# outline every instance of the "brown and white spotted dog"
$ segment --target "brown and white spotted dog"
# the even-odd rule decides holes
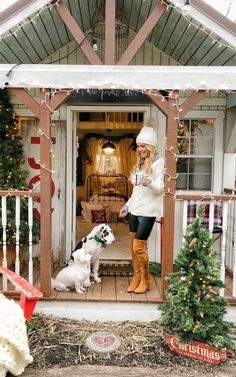
[[[90,233],[79,241],[72,253],[70,259],[66,262],[66,266],[74,263],[73,253],[80,249],[84,249],[87,254],[88,252],[91,256],[90,276],[84,283],[84,287],[90,287],[91,283],[90,279],[91,275],[96,283],[102,282],[98,275],[100,255],[102,251],[108,245],[112,243],[115,239],[113,232],[111,228],[108,224],[103,223],[94,227]]]

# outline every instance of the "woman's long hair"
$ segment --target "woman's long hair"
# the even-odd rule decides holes
[[[152,164],[155,156],[157,152],[156,153],[156,148],[153,146],[146,144],[146,148],[148,152],[148,153],[147,157],[143,160],[142,160],[138,151],[137,152],[137,160],[136,164],[132,167],[131,172],[131,174],[138,169],[140,165],[143,164],[143,167],[145,171],[148,175],[151,175],[153,170],[152,168]]]

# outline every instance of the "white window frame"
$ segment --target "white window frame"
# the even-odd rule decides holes
[[[223,142],[223,135],[224,121],[225,115],[224,111],[212,111],[190,111],[184,119],[192,119],[190,120],[199,119],[214,119],[214,132],[213,155],[213,160],[211,182],[211,192],[219,195],[222,191],[223,184],[222,180],[223,174],[223,154],[224,156],[223,147],[224,147]],[[177,193],[191,192],[196,193],[200,193],[209,192],[208,190],[177,190]]]

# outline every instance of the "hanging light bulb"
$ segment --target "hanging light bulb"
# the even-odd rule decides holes
[[[111,154],[115,151],[116,147],[109,139],[108,141],[103,144],[102,149],[105,153],[106,154]]]
[[[93,46],[93,50],[96,51],[98,50],[97,40],[94,36],[92,42]]]
[[[182,13],[185,17],[186,16],[189,14],[190,10],[190,0],[184,0],[184,6],[182,10]]]

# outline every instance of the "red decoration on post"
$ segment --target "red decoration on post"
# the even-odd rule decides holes
[[[40,175],[34,175],[30,180],[28,185],[29,187],[29,189],[33,189],[35,184],[41,181]],[[32,169],[39,170],[40,170],[40,164],[36,162],[34,158],[32,157],[28,157],[28,161],[29,165]],[[31,137],[31,144],[40,144],[40,137],[33,137],[35,136]],[[55,193],[55,185],[53,180],[51,180],[51,197],[53,197]],[[35,216],[40,222],[40,214],[37,208],[35,208]],[[57,138],[53,137],[51,139],[52,144],[56,144],[56,139]],[[40,203],[40,199],[39,197],[35,199],[37,201],[36,202]],[[51,212],[53,212],[55,208],[51,208]]]
[[[190,343],[184,344],[179,344],[178,341],[177,337],[174,335],[169,334],[165,334],[165,340],[169,348],[173,351],[184,356],[192,357],[193,358],[213,364],[217,364],[226,359],[227,355],[226,354],[226,349],[224,348],[220,350],[216,350],[204,343],[195,341]]]

